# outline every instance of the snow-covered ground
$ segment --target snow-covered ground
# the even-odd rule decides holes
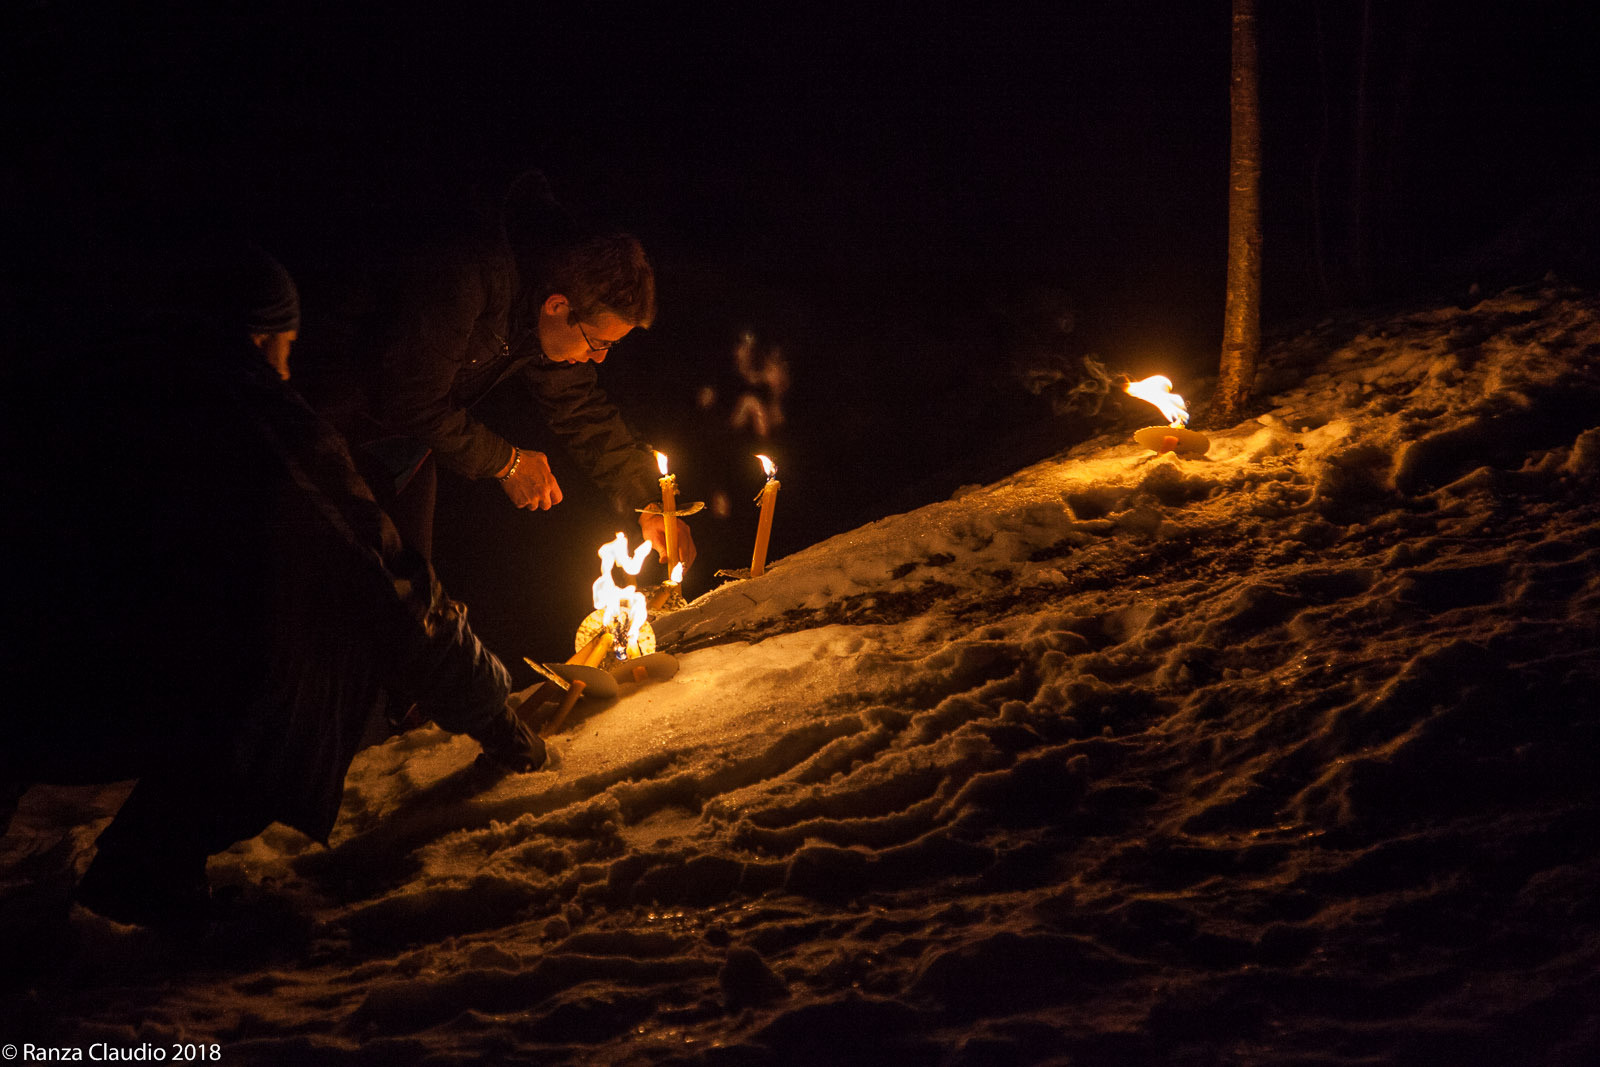
[[[475,743],[426,728],[359,756],[330,850],[277,827],[211,861],[212,882],[244,886],[239,924],[181,945],[65,907],[66,891],[123,791],[34,789],[1,847],[6,937],[14,947],[0,1041],[54,1045],[217,1042],[224,1064],[324,1062],[1127,1064],[1583,1064],[1600,1062],[1600,567],[1600,298],[1547,283],[1456,306],[1320,327],[1272,349],[1258,390],[1271,412],[1213,436],[1203,460],[1152,456],[1120,429],[991,485],[847,533],[780,560],[765,577],[725,584],[657,623],[682,672],[572,723],[547,770],[484,786],[473,769]]]

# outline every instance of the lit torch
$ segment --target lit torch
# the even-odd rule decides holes
[[[1185,428],[1189,417],[1187,404],[1183,397],[1173,392],[1171,380],[1163,375],[1154,375],[1140,381],[1127,383],[1124,390],[1130,395],[1154,405],[1168,421],[1168,425],[1146,427],[1135,432],[1134,437],[1137,443],[1157,453],[1172,452],[1177,455],[1202,455],[1209,449],[1209,440],[1204,434]]]

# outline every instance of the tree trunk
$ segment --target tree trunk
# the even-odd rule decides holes
[[[1311,160],[1310,185],[1313,266],[1319,294],[1324,306],[1331,304],[1335,272],[1330,266],[1330,238],[1325,232],[1324,218],[1327,207],[1333,124],[1331,112],[1331,95],[1329,81],[1330,47],[1324,27],[1322,0],[1314,0],[1312,15],[1317,59],[1319,118],[1318,135]]]
[[[1359,40],[1356,56],[1355,85],[1355,103],[1350,208],[1351,269],[1357,292],[1363,300],[1370,300],[1375,289],[1372,271],[1370,206],[1375,196],[1371,174],[1371,160],[1376,148],[1377,126],[1370,89],[1374,44],[1372,0],[1363,0],[1360,13]]]
[[[1239,421],[1249,397],[1260,351],[1260,283],[1261,279],[1260,152],[1255,0],[1232,0],[1231,144],[1227,283],[1220,374],[1210,422],[1219,427]]]

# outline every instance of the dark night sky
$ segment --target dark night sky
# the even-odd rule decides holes
[[[293,3],[141,5],[34,0],[22,5],[11,115],[17,164],[4,172],[33,247],[59,260],[166,229],[242,226],[298,269],[355,204],[453,199],[539,165],[577,209],[610,217],[644,236],[662,276],[659,324],[604,372],[646,436],[733,483],[749,449],[692,408],[695,388],[726,374],[733,338],[745,328],[783,347],[795,370],[789,424],[771,446],[814,498],[780,530],[776,553],[971,481],[995,477],[1071,442],[1072,432],[1005,372],[1040,292],[1060,294],[1078,319],[1060,354],[1101,353],[1116,370],[1194,377],[1215,367],[1225,249],[1229,2],[1110,0],[949,10],[924,4],[646,5],[483,4],[446,16],[441,5]],[[1261,0],[1268,328],[1316,318],[1353,296],[1412,297],[1467,282],[1459,265],[1515,217],[1574,188],[1594,190],[1596,74],[1585,56],[1597,19],[1580,3],[1447,4],[1434,0],[1376,2],[1371,60],[1377,287],[1343,285],[1359,0]],[[44,284],[22,319],[73,318],[72,291]],[[1538,258],[1504,267],[1544,272]]]
[[[907,286],[912,301],[953,282],[1003,287],[1023,277],[1066,286],[1081,303],[1150,315],[1155,292],[1181,304],[1214,304],[1224,217],[1228,2],[1013,5],[930,14],[926,5],[643,5],[485,4],[463,15],[377,4],[128,5],[36,0],[24,6],[15,113],[23,159],[93,173],[119,161],[161,174],[188,208],[297,212],[327,201],[328,186],[356,187],[415,169],[437,182],[492,181],[529,163],[545,167],[567,198],[613,213],[662,248],[785,286],[827,278]],[[1385,175],[1399,188],[1391,226],[1410,253],[1457,253],[1504,218],[1506,199],[1542,195],[1593,153],[1594,73],[1576,49],[1596,23],[1578,4],[1477,5],[1404,0],[1374,5],[1373,98],[1378,125],[1402,145]],[[1315,154],[1347,161],[1358,0],[1262,4],[1268,210],[1280,254],[1268,264],[1281,296],[1299,295]],[[1336,197],[1338,178],[1329,171],[1322,195]]]
[[[35,0],[23,6],[12,141],[48,187],[92,201],[178,203],[191,220],[242,214],[248,227],[268,231],[382,184],[492,185],[527,165],[543,166],[569,201],[613,215],[648,238],[657,256],[797,293],[832,316],[871,305],[905,317],[970,296],[985,301],[1029,284],[1060,286],[1078,306],[1087,348],[1176,347],[1200,364],[1211,357],[1223,253],[1229,3],[1219,0],[1179,4],[1102,1],[929,11],[927,5],[610,5],[486,4],[446,16],[434,5],[288,3],[135,5]],[[1389,183],[1386,251],[1412,266],[1468,251],[1529,200],[1559,190],[1594,154],[1595,74],[1578,51],[1597,21],[1576,2],[1504,6],[1403,0],[1376,5],[1371,67],[1375,124],[1392,142],[1373,154],[1373,178]],[[1326,241],[1338,245],[1355,73],[1358,0],[1262,4],[1269,301],[1290,318],[1312,297],[1313,190],[1320,194]]]

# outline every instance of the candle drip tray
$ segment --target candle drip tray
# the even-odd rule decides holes
[[[1153,426],[1138,430],[1133,435],[1136,443],[1156,453],[1171,452],[1180,457],[1204,455],[1209,450],[1210,442],[1206,435],[1194,430],[1178,427]]]
[[[696,514],[705,508],[705,503],[701,501],[685,502],[673,510],[672,514],[678,517],[684,517]],[[639,513],[660,514],[662,510],[660,502],[656,501],[644,507],[633,509]]]

